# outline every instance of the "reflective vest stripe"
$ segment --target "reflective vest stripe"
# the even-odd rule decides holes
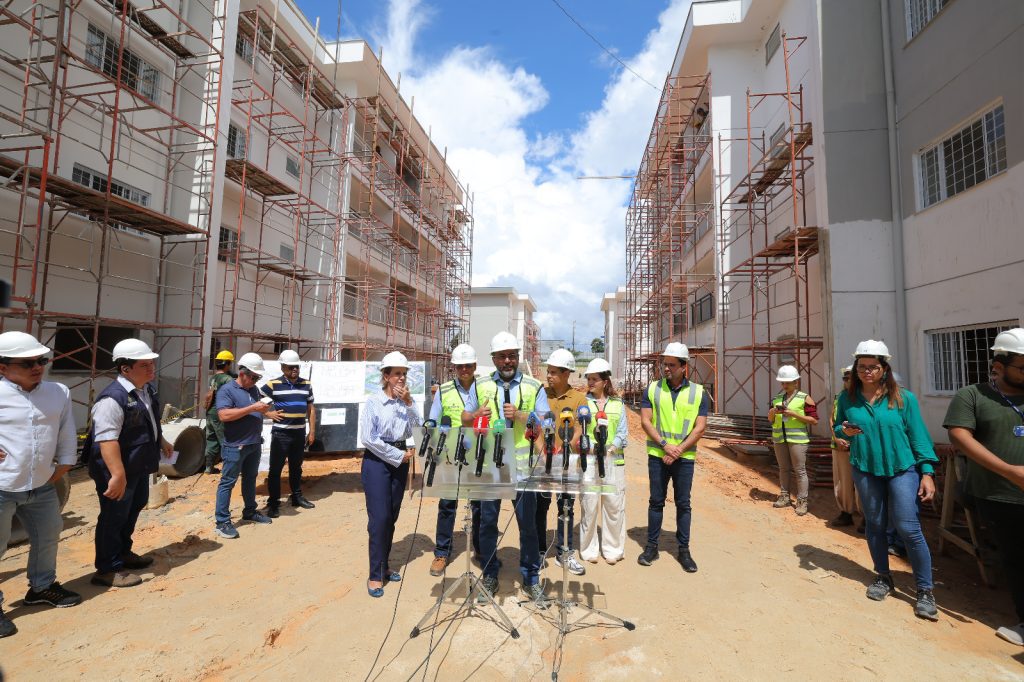
[[[620,422],[624,415],[624,407],[622,401],[617,398],[609,398],[606,403],[604,410],[608,418],[608,441],[607,445],[611,445]],[[596,427],[596,419],[592,419],[591,423],[588,429],[588,436],[593,444],[595,441],[594,434]],[[587,400],[592,416],[597,414],[598,408],[595,400],[588,397]],[[614,460],[614,464],[624,464],[624,451],[620,451],[618,458]]]
[[[668,444],[677,445],[683,442],[692,431],[699,413],[703,395],[703,387],[691,381],[685,395],[681,393],[674,402],[666,380],[661,380],[648,386],[647,395],[652,405],[654,416],[653,424],[659,434]],[[660,443],[647,439],[647,455],[661,458],[665,455]],[[696,445],[681,456],[686,459],[696,459]]]
[[[804,444],[809,443],[809,433],[807,424],[796,418],[788,417],[784,419],[781,414],[777,414],[772,424],[772,437],[774,442],[783,443]],[[777,408],[785,408],[801,414],[805,414],[804,407],[808,394],[798,390],[788,402],[783,395],[775,396],[771,403]]]

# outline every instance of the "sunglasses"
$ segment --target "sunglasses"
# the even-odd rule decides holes
[[[26,369],[31,369],[37,366],[40,367],[44,367],[50,362],[50,358],[46,357],[24,360],[12,361],[8,364]]]

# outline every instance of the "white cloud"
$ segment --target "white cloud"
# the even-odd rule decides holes
[[[524,118],[546,106],[549,94],[538,76],[500,62],[486,46],[456,47],[435,63],[424,63],[415,52],[416,33],[429,19],[430,10],[418,0],[390,0],[384,45],[384,64],[392,74],[401,68],[403,96],[416,96],[416,116],[431,129],[435,143],[448,149],[448,160],[475,197],[473,285],[511,285],[532,296],[539,306],[538,321],[544,338],[568,338],[575,318],[578,347],[603,333],[601,296],[623,283],[625,277],[624,220],[630,192],[629,180],[576,180],[578,175],[618,175],[631,173],[639,162],[660,93],[622,68],[610,76],[601,108],[584,115],[582,126],[567,139],[554,135],[530,138],[523,126]],[[639,54],[623,60],[658,86],[671,64],[690,0],[676,0],[662,13]]]

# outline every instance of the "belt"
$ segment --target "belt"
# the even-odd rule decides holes
[[[406,450],[409,446],[407,445],[405,440],[399,441],[387,441],[385,440],[381,442],[401,450]]]

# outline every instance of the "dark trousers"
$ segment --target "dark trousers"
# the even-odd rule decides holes
[[[520,537],[520,569],[524,587],[538,584],[539,580],[540,560],[540,555],[537,532],[537,502],[538,494],[534,492],[518,492],[514,502],[514,506]]]
[[[559,519],[562,510],[563,500],[568,499],[569,532],[570,530],[567,547],[571,551],[573,547],[574,523],[574,496],[566,494],[557,494],[555,551],[560,552],[563,545],[563,525]],[[541,554],[546,554],[548,546],[547,525],[549,509],[552,501],[552,495],[538,494],[536,518],[538,543]]]
[[[690,498],[694,471],[694,460],[679,458],[670,465],[666,466],[661,458],[648,456],[648,467],[650,490],[648,517],[648,545],[657,547],[662,527],[664,507],[666,500],[669,481],[671,480],[676,511],[676,538],[680,549],[688,549],[690,540],[691,510]]]
[[[205,429],[205,458],[207,466],[212,466],[221,460],[221,445],[224,438],[224,427],[222,422],[218,419],[211,419],[208,414]]]
[[[977,506],[987,526],[991,529],[997,545],[1005,575],[1015,607],[1018,621],[1024,623],[1024,505],[981,499],[977,501]]]
[[[103,479],[94,479],[99,498],[100,508],[95,534],[95,568],[102,573],[117,572],[123,570],[122,556],[131,551],[133,544],[132,536],[139,516],[149,499],[149,478],[146,474],[128,478],[124,496],[119,500],[112,500],[103,495],[108,486],[108,481]]]
[[[278,507],[281,493],[281,476],[286,460],[288,464],[290,493],[294,495],[301,493],[301,479],[306,435],[304,430],[284,430],[272,429],[269,465],[269,471],[267,479],[268,499],[268,507]]]
[[[497,557],[498,527],[498,522],[501,500],[484,500],[479,502],[478,524],[474,531],[477,535],[478,545],[476,551],[483,563],[483,576],[497,578],[501,564]]]
[[[438,505],[438,513],[435,536],[435,548],[434,553],[435,557],[449,557],[451,553],[455,522],[459,506],[459,500],[440,499]],[[480,502],[475,500],[471,502],[472,518],[472,549],[480,557]]]
[[[408,473],[409,463],[404,463],[397,467],[391,466],[369,451],[364,451],[361,472],[361,480],[363,485],[368,518],[369,554],[369,580],[383,582],[386,574],[390,573],[389,557],[393,542],[395,527],[400,511]]]

